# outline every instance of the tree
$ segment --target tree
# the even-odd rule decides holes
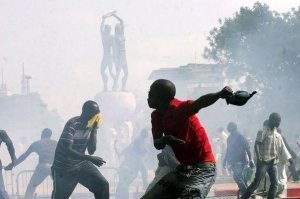
[[[293,9],[286,13],[280,13],[270,10],[267,5],[258,2],[251,8],[247,7],[243,7],[231,17],[219,20],[220,26],[212,29],[208,37],[209,44],[204,51],[204,57],[206,58],[225,65],[226,75],[232,79],[244,76],[246,80],[243,87],[259,90],[262,95],[260,101],[264,110],[269,112],[273,109],[295,115],[298,121],[300,116],[297,112],[300,107],[300,37],[300,7]],[[282,106],[283,102],[287,106]]]

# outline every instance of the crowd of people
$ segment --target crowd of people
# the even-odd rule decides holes
[[[231,172],[234,180],[238,186],[241,198],[248,198],[253,194],[255,190],[265,191],[268,195],[268,198],[283,197],[287,197],[287,186],[288,178],[287,173],[290,177],[290,182],[299,183],[299,174],[296,168],[298,159],[297,154],[287,141],[279,127],[281,120],[281,116],[277,113],[272,113],[267,120],[264,121],[262,127],[258,132],[254,141],[253,141],[239,131],[235,122],[228,123],[227,130],[230,134],[229,136],[225,136],[227,145],[224,156],[220,162],[223,164],[223,171],[226,170],[226,175]],[[221,141],[215,139],[215,145],[222,145]],[[266,190],[265,184],[270,185],[269,190]],[[224,176],[224,171],[219,174]],[[220,135],[218,137],[220,140]]]
[[[234,94],[231,88],[227,86],[217,92],[204,95],[195,100],[189,100],[183,101],[175,98],[176,87],[170,80],[160,79],[153,82],[148,93],[148,106],[153,109],[151,116],[152,134],[154,147],[160,151],[157,156],[158,164],[153,181],[149,184],[147,176],[147,169],[143,160],[147,154],[147,150],[145,141],[148,136],[148,130],[144,128],[134,140],[118,154],[121,160],[118,172],[119,176],[115,197],[121,199],[129,198],[129,187],[140,171],[142,177],[144,193],[142,199],[170,198],[206,198],[216,180],[217,174],[224,176],[232,175],[234,180],[238,186],[241,199],[248,199],[261,184],[268,174],[270,185],[268,192],[269,199],[281,196],[287,187],[286,164],[288,166],[294,182],[299,182],[299,176],[296,169],[295,162],[297,155],[284,137],[280,128],[281,116],[277,113],[271,113],[256,136],[252,150],[248,139],[239,132],[237,122],[229,122],[227,126],[228,136],[224,128],[218,128],[217,138],[211,141],[219,143],[219,147],[212,147],[209,137],[196,115],[199,111],[212,105],[219,100],[231,98]],[[25,152],[17,158],[12,141],[4,130],[0,130],[0,141],[6,144],[12,161],[3,169],[10,170],[20,164],[33,152],[37,153],[39,157],[39,162],[29,182],[24,198],[28,199],[32,198],[36,188],[48,175],[52,175],[53,183],[52,199],[68,199],[78,183],[82,185],[92,192],[96,199],[106,199],[110,197],[109,182],[97,167],[104,165],[107,161],[95,154],[97,147],[97,131],[101,124],[101,115],[99,105],[94,101],[87,101],[83,104],[81,114],[68,120],[64,127],[58,142],[51,139],[52,131],[48,127],[42,131],[40,140],[33,142]],[[5,190],[2,173],[0,171],[0,198],[8,199],[9,197]],[[255,169],[254,179],[247,179],[245,174],[248,169]],[[221,163],[222,167],[217,173],[217,167]]]
[[[287,188],[286,166],[287,164],[294,182],[299,182],[299,177],[295,165],[296,154],[287,142],[279,127],[281,120],[279,113],[272,113],[258,132],[253,147],[253,155],[248,139],[240,133],[236,122],[229,122],[227,126],[229,137],[223,128],[218,129],[217,138],[213,139],[212,143],[218,143],[213,149],[207,134],[196,115],[201,109],[212,105],[220,99],[226,99],[234,95],[230,87],[224,87],[221,91],[204,95],[195,100],[182,101],[175,98],[176,90],[175,86],[170,80],[160,79],[152,83],[148,96],[148,106],[154,110],[151,115],[152,132],[154,148],[162,151],[157,155],[158,165],[153,181],[148,185],[147,172],[143,159],[146,154],[145,140],[148,135],[148,129],[143,129],[139,135],[118,155],[122,158],[118,172],[119,176],[115,197],[124,199],[129,198],[129,186],[141,171],[145,193],[142,199],[161,198],[205,198],[209,192],[211,187],[215,182],[218,173],[222,176],[228,176],[232,173],[233,178],[238,186],[241,198],[248,199],[260,185],[267,174],[269,179],[270,185],[268,192],[268,198],[280,197]],[[41,139],[33,143],[29,147],[20,157],[16,158],[14,147],[12,141],[4,130],[0,130],[1,142],[6,143],[12,162],[3,168],[7,170],[11,170],[22,162],[33,152],[38,153],[39,161],[27,187],[24,198],[31,199],[37,187],[47,176],[51,174],[53,181],[52,199],[68,199],[78,183],[88,188],[94,195],[96,199],[109,198],[109,182],[101,173],[98,168],[107,162],[94,154],[97,147],[97,131],[101,123],[101,116],[98,104],[93,101],[87,101],[83,105],[81,114],[68,120],[57,143],[51,139],[52,131],[46,127],[41,134]],[[2,171],[0,177],[0,198],[9,198],[4,186]],[[247,170],[256,168],[254,179],[247,179],[245,174]],[[221,163],[221,168],[217,167]]]

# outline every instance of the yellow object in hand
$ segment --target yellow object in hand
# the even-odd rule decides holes
[[[100,113],[97,114],[92,118],[88,121],[87,128],[92,128],[96,121],[97,125],[96,127],[99,128],[101,123],[102,118]]]

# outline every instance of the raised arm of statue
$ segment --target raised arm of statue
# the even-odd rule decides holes
[[[100,27],[101,33],[105,32],[104,31],[105,19],[107,18],[104,16],[102,16],[101,26]]]
[[[123,32],[124,30],[124,21],[119,17],[115,14],[112,14],[112,16],[116,18],[120,23],[120,25]]]
[[[116,14],[116,11],[111,11],[113,12],[110,12],[102,16],[101,28],[101,32],[105,31],[104,30],[105,22],[106,18],[110,17],[115,14]]]

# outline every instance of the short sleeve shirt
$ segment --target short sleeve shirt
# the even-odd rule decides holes
[[[191,100],[185,101],[181,101],[177,99],[173,99],[164,115],[160,115],[156,110],[152,112],[151,116],[152,130],[153,135],[157,133],[167,135],[172,135],[176,137],[185,141],[185,144],[172,145],[172,148],[176,157],[181,164],[186,165],[192,165],[196,163],[203,162],[215,162],[210,143],[206,133],[199,120],[195,114],[193,109]]]
[[[75,167],[80,163],[84,161],[82,160],[75,159],[73,158],[68,156],[64,150],[63,146],[64,142],[71,142],[72,144],[72,149],[84,154],[86,150],[90,136],[91,130],[91,128],[86,128],[82,126],[84,125],[80,122],[79,117],[74,117],[67,122],[61,135],[56,148],[55,153],[53,165],[54,168],[59,169],[70,169]]]
[[[262,161],[263,161],[267,162],[271,160],[275,160],[274,164],[278,162],[278,155],[282,140],[281,136],[277,131],[276,129],[272,130],[268,128],[262,128],[258,133],[256,139],[256,144],[259,144],[259,153],[261,157]]]

